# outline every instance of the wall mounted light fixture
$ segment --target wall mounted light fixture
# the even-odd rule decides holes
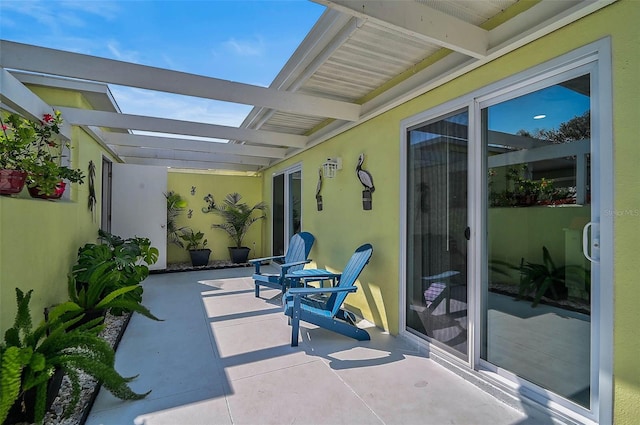
[[[342,157],[331,157],[326,159],[322,166],[323,177],[330,179],[335,177],[337,171],[342,169]]]

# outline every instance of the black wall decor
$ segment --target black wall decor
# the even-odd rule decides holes
[[[364,154],[360,154],[356,168],[356,174],[359,180],[364,187],[365,188],[362,193],[363,209],[366,210],[372,210],[372,194],[375,190],[373,179],[372,175],[367,171],[362,168],[364,160]]]
[[[88,207],[92,214],[93,222],[96,222],[96,214],[95,207],[97,202],[95,190],[95,176],[96,174],[95,165],[91,159],[88,166],[88,178],[89,188],[88,203]]]
[[[317,210],[322,212],[323,208],[323,200],[321,195],[320,194],[322,188],[323,182],[322,169],[321,167],[318,171],[318,181],[316,191],[316,195],[315,195],[317,203]]]

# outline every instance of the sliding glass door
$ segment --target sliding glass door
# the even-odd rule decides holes
[[[408,244],[406,321],[408,330],[433,342],[456,355],[466,358],[468,351],[467,266],[467,242],[469,235],[467,224],[468,134],[468,111],[461,111],[416,126],[408,130],[407,166],[408,170]]]
[[[294,234],[300,232],[301,226],[301,194],[302,172],[300,166],[296,166],[286,170],[279,174],[273,175],[272,224],[273,233],[272,238],[272,255],[283,255],[286,251],[289,240]]]
[[[591,378],[591,288],[594,283],[591,274],[591,263],[583,254],[583,231],[591,221],[594,198],[591,177],[591,82],[589,74],[567,79],[509,99],[500,99],[481,106],[481,133],[487,167],[486,262],[488,277],[482,288],[481,358],[501,370],[527,380],[566,399],[588,408],[590,404]]]
[[[543,77],[536,77],[527,85],[522,78],[512,87],[507,85],[445,105],[404,121],[404,168],[406,172],[405,241],[404,252],[403,332],[411,338],[424,340],[434,352],[473,370],[487,372],[517,391],[592,418],[599,414],[602,385],[602,353],[607,354],[602,332],[603,305],[611,302],[611,294],[601,286],[601,241],[602,205],[601,140],[594,128],[602,127],[595,99],[597,74],[593,65],[588,63]]]

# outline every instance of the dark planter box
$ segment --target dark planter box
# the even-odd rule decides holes
[[[246,247],[228,247],[232,263],[246,263],[248,259],[250,248]]]
[[[27,423],[33,423],[35,418],[35,407],[36,389],[32,388],[24,393],[21,397],[18,398],[10,409],[7,417],[3,425]],[[50,379],[47,386],[47,394],[46,399],[45,412],[50,408],[59,392],[64,374],[63,369],[56,369],[53,376]]]
[[[192,265],[193,267],[201,266],[205,266],[208,264],[211,251],[210,249],[199,249],[197,250],[191,250],[189,251],[191,259]]]

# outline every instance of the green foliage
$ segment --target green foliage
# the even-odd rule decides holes
[[[250,208],[246,203],[240,202],[242,198],[238,193],[231,193],[226,196],[222,205],[216,203],[212,195],[208,194],[204,199],[209,205],[201,210],[205,213],[213,212],[221,216],[224,222],[220,224],[212,224],[212,228],[224,230],[238,248],[243,247],[243,240],[250,226],[257,221],[266,218],[265,213],[267,209],[266,203],[260,202]],[[257,216],[253,216],[254,211],[260,211],[261,215]]]
[[[14,326],[7,331],[4,342],[0,346],[2,376],[0,378],[0,421],[4,421],[10,407],[30,389],[36,388],[35,419],[38,424],[44,419],[47,384],[56,369],[62,369],[71,380],[73,391],[72,398],[77,401],[80,393],[79,372],[83,372],[102,382],[104,387],[121,399],[139,399],[145,397],[149,392],[142,394],[134,393],[127,384],[132,378],[124,378],[114,369],[115,353],[108,343],[98,336],[102,327],[92,323],[71,331],[67,329],[79,319],[64,322],[62,314],[55,314],[32,330],[29,306],[32,290],[25,295],[20,289],[16,288],[18,310]],[[19,377],[18,391],[16,393],[16,377]]]
[[[542,251],[543,263],[537,263],[525,262],[524,257],[519,266],[508,265],[504,263],[501,265],[506,265],[513,270],[519,271],[520,275],[518,298],[521,299],[528,295],[533,297],[532,307],[536,307],[544,296],[557,300],[562,299],[563,295],[568,292],[567,282],[573,282],[584,287],[588,294],[590,290],[590,272],[582,266],[576,265],[568,265],[557,267],[554,261],[553,261],[547,248],[543,246]],[[492,271],[499,272],[496,268],[497,262],[493,262]]]
[[[31,144],[36,140],[36,134],[30,122],[15,114],[11,114],[0,119],[0,124],[2,128],[2,133],[0,133],[0,169],[27,170],[29,163],[33,158],[33,153],[30,149]]]
[[[164,194],[166,199],[167,205],[167,238],[168,242],[180,247],[180,248],[185,248],[180,238],[180,234],[187,228],[177,226],[177,219],[187,206],[187,202],[178,194],[173,191]]]
[[[188,250],[194,250],[205,249],[208,242],[208,240],[204,238],[204,233],[199,231],[196,234],[191,228],[185,228],[179,236],[187,244],[183,243],[184,248]]]
[[[68,292],[70,300],[86,312],[98,309],[110,309],[113,314],[120,315],[124,312],[138,312],[155,320],[159,320],[145,307],[141,305],[143,289],[140,283],[149,276],[149,270],[148,265],[154,264],[158,258],[159,252],[157,248],[152,247],[149,239],[137,237],[125,239],[107,232],[100,230],[99,237],[103,244],[86,244],[79,249],[77,263],[73,266],[72,271],[68,284]],[[67,313],[66,318],[79,313],[72,310]],[[106,298],[108,302],[102,301]]]

